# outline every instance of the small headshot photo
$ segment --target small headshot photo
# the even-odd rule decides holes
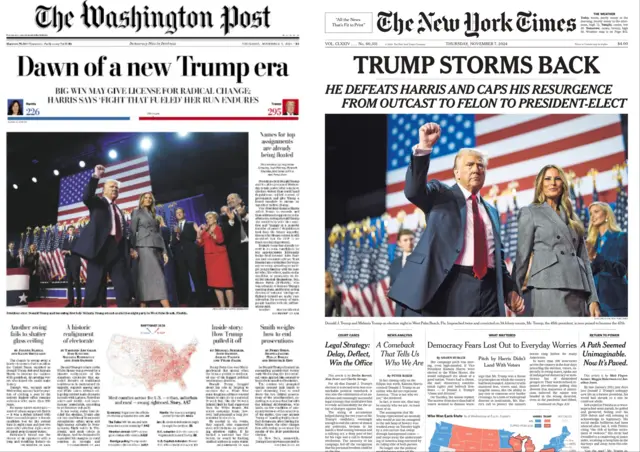
[[[8,102],[8,116],[22,116],[23,114],[23,100],[21,99],[9,99]]]
[[[283,109],[283,115],[290,116],[296,116],[299,114],[298,109],[298,103],[299,103],[298,99],[285,99],[282,101]]]

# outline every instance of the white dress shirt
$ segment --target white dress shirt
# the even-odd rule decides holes
[[[471,195],[473,194],[460,185],[458,185],[466,200],[466,220],[464,241],[462,249],[454,264],[459,265],[472,267],[474,263],[474,228],[472,202]],[[489,215],[480,196],[477,194],[477,200],[479,212],[484,222],[487,245],[488,261],[487,259],[488,268],[495,268],[495,263],[494,255],[495,249],[495,240],[491,220]],[[413,156],[423,156],[431,153],[431,149],[419,149],[415,144],[413,151]]]
[[[402,267],[403,269],[406,263],[407,257],[412,253],[403,252],[402,257]]]

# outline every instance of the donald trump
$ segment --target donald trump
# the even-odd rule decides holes
[[[414,147],[406,176],[405,193],[408,200],[424,211],[428,219],[426,228],[414,251],[408,256],[402,271],[390,289],[389,296],[406,309],[405,316],[438,316],[457,317],[480,316],[505,316],[505,304],[518,313],[523,312],[524,304],[516,289],[504,262],[499,230],[499,213],[481,197],[479,193],[484,184],[487,167],[487,159],[483,153],[475,149],[460,149],[454,158],[452,171],[456,184],[449,186],[437,180],[428,180],[428,174],[431,150],[440,137],[440,125],[428,122],[419,129],[419,143]]]

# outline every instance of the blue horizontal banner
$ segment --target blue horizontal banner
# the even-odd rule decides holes
[[[61,116],[57,117],[53,116],[50,117],[46,116],[21,116],[19,117],[9,117],[8,120],[62,120],[67,121],[90,120],[98,120],[102,121],[105,120],[130,120],[130,117],[89,117]]]

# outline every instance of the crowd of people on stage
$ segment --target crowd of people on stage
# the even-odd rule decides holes
[[[227,195],[227,203],[217,212],[206,212],[201,224],[186,218],[184,209],[178,207],[175,211],[176,225],[172,228],[167,227],[163,217],[156,213],[156,202],[152,193],[143,193],[129,223],[118,205],[119,182],[111,179],[105,182],[102,197],[95,194],[99,181],[105,174],[104,166],[98,165],[83,194],[83,202],[90,210],[90,220],[80,236],[76,236],[74,226],[68,226],[62,248],[67,279],[68,307],[94,307],[107,305],[107,285],[109,276],[113,286],[118,307],[140,306],[145,307],[154,301],[167,308],[183,305],[191,307],[207,305],[212,291],[219,307],[248,307],[249,217],[246,205],[237,193]],[[30,269],[30,300],[39,299],[39,254],[34,243],[25,255],[22,249],[15,253],[15,243],[8,243],[7,268],[25,267]],[[85,295],[83,304],[80,275],[82,258],[87,259]],[[192,293],[192,282],[195,293],[195,298]]]
[[[541,317],[612,316],[625,318],[628,314],[627,260],[627,236],[617,224],[613,210],[607,203],[595,202],[589,206],[590,219],[587,231],[572,206],[568,181],[563,169],[555,165],[545,165],[535,178],[533,203],[521,208],[518,217],[518,238],[515,263],[508,271],[500,238],[499,213],[479,193],[484,184],[488,164],[485,155],[477,149],[460,149],[455,158],[452,170],[457,184],[450,186],[428,177],[431,150],[440,136],[440,127],[433,122],[420,127],[420,143],[414,146],[406,177],[405,196],[426,214],[427,224],[418,242],[414,247],[414,232],[407,230],[399,230],[397,242],[403,253],[390,264],[390,283],[389,298],[396,302],[396,316],[446,316],[457,317],[480,316],[506,316],[505,304],[514,314]],[[341,316],[340,298],[327,271],[325,278],[325,316]]]

